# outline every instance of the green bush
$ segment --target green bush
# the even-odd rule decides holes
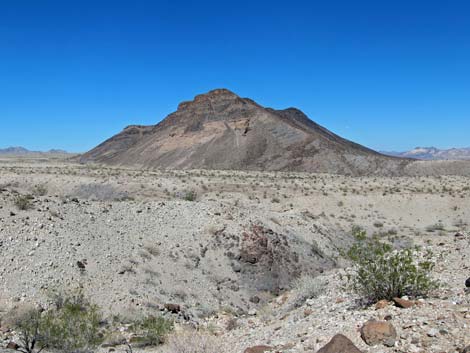
[[[197,193],[195,191],[191,190],[192,191],[187,191],[184,195],[184,200],[189,201],[195,201],[197,198]]]
[[[376,238],[368,238],[364,230],[355,227],[353,232],[357,242],[350,248],[346,255],[354,264],[352,271],[348,276],[348,281],[351,289],[368,301],[372,302],[384,299],[390,300],[396,297],[401,297],[406,295],[414,297],[426,295],[437,286],[437,282],[431,279],[430,274],[434,266],[430,259],[431,253],[419,254],[416,249],[409,249],[395,250],[391,245],[381,242]],[[416,255],[422,255],[419,260]]]
[[[87,300],[81,291],[73,293],[67,293],[63,295],[57,295],[55,299],[55,309],[45,313],[43,318],[44,326],[44,336],[47,340],[47,345],[50,350],[64,353],[86,352],[98,346],[102,341],[102,335],[100,332],[100,323],[102,319],[98,307]]]
[[[137,334],[139,338],[138,343],[149,346],[155,346],[164,343],[165,338],[173,329],[173,322],[164,318],[160,316],[147,316],[147,317],[137,320],[132,324],[131,329]]]
[[[13,326],[18,335],[18,344],[19,346],[18,351],[25,353],[41,352],[47,345],[43,335],[44,324],[40,310],[36,308],[23,308],[9,313],[9,324]]]

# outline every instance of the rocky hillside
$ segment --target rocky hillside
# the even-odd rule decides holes
[[[97,162],[111,165],[153,168],[193,169],[250,170],[323,172],[354,175],[373,174],[400,174],[410,160],[385,156],[362,146],[342,138],[310,120],[305,114],[294,108],[278,110],[263,107],[249,99],[240,97],[225,89],[219,89],[197,96],[193,101],[181,103],[176,111],[154,126],[129,126],[121,132],[80,157],[80,162]]]

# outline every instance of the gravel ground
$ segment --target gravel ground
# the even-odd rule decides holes
[[[470,197],[469,179],[464,177],[355,178],[320,174],[213,171],[142,171],[74,165],[60,161],[42,162],[10,160],[0,162],[0,308],[4,315],[12,308],[29,303],[49,305],[51,290],[80,288],[108,315],[138,317],[146,313],[161,313],[214,333],[221,352],[243,352],[247,347],[260,344],[270,345],[282,352],[314,352],[337,333],[346,334],[363,352],[455,352],[469,342],[470,296],[464,292],[464,282],[470,275],[469,201]],[[379,310],[357,306],[357,298],[343,289],[346,263],[338,254],[352,242],[350,231],[355,224],[392,241],[397,246],[418,244],[433,250],[436,263],[435,274],[443,286],[420,305],[406,310],[391,306]],[[358,329],[370,318],[384,318],[389,314],[399,336],[395,347],[369,347],[359,338]],[[319,295],[293,308],[291,299],[299,293],[293,282],[301,275],[311,277],[319,276]],[[176,303],[183,308],[177,316],[163,310],[164,304]],[[32,194],[26,211],[18,209],[17,199]],[[464,237],[454,237],[459,230]]]

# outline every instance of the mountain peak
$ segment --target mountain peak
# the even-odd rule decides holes
[[[213,103],[219,101],[235,101],[238,99],[242,99],[237,95],[228,89],[222,88],[218,88],[220,89],[215,89],[203,94],[200,94],[194,97],[194,99],[190,101],[186,101],[179,104],[177,110],[184,110],[195,105],[209,103]]]

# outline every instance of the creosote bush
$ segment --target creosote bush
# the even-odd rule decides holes
[[[43,311],[35,308],[24,310],[21,315],[11,315],[15,318],[12,322],[12,325],[18,334],[19,338],[20,351],[27,353],[38,353],[45,349],[50,352],[73,353],[89,352],[101,343],[102,339],[100,328],[101,316],[97,307],[88,301],[81,292],[72,294],[58,295],[56,298],[55,305],[47,311]]]
[[[27,307],[18,309],[9,313],[9,325],[12,325],[18,333],[18,344],[19,346],[18,351],[25,353],[40,353],[47,345],[43,336],[43,322],[41,316],[41,311],[37,308]]]
[[[47,339],[47,343],[50,350],[65,353],[87,352],[99,345],[102,341],[102,335],[100,332],[100,323],[102,319],[98,307],[85,298],[82,291],[60,295],[56,296],[55,308],[44,313],[43,321],[45,326],[44,335]]]
[[[350,248],[346,255],[354,264],[352,271],[348,276],[348,281],[352,290],[371,303],[383,299],[391,300],[395,297],[409,296],[413,297],[426,296],[433,289],[437,287],[437,282],[430,277],[434,264],[430,261],[431,253],[420,254],[416,249],[408,249],[395,250],[391,245],[381,242],[376,238],[368,238],[365,231],[359,228],[354,228],[353,233],[357,242]]]

